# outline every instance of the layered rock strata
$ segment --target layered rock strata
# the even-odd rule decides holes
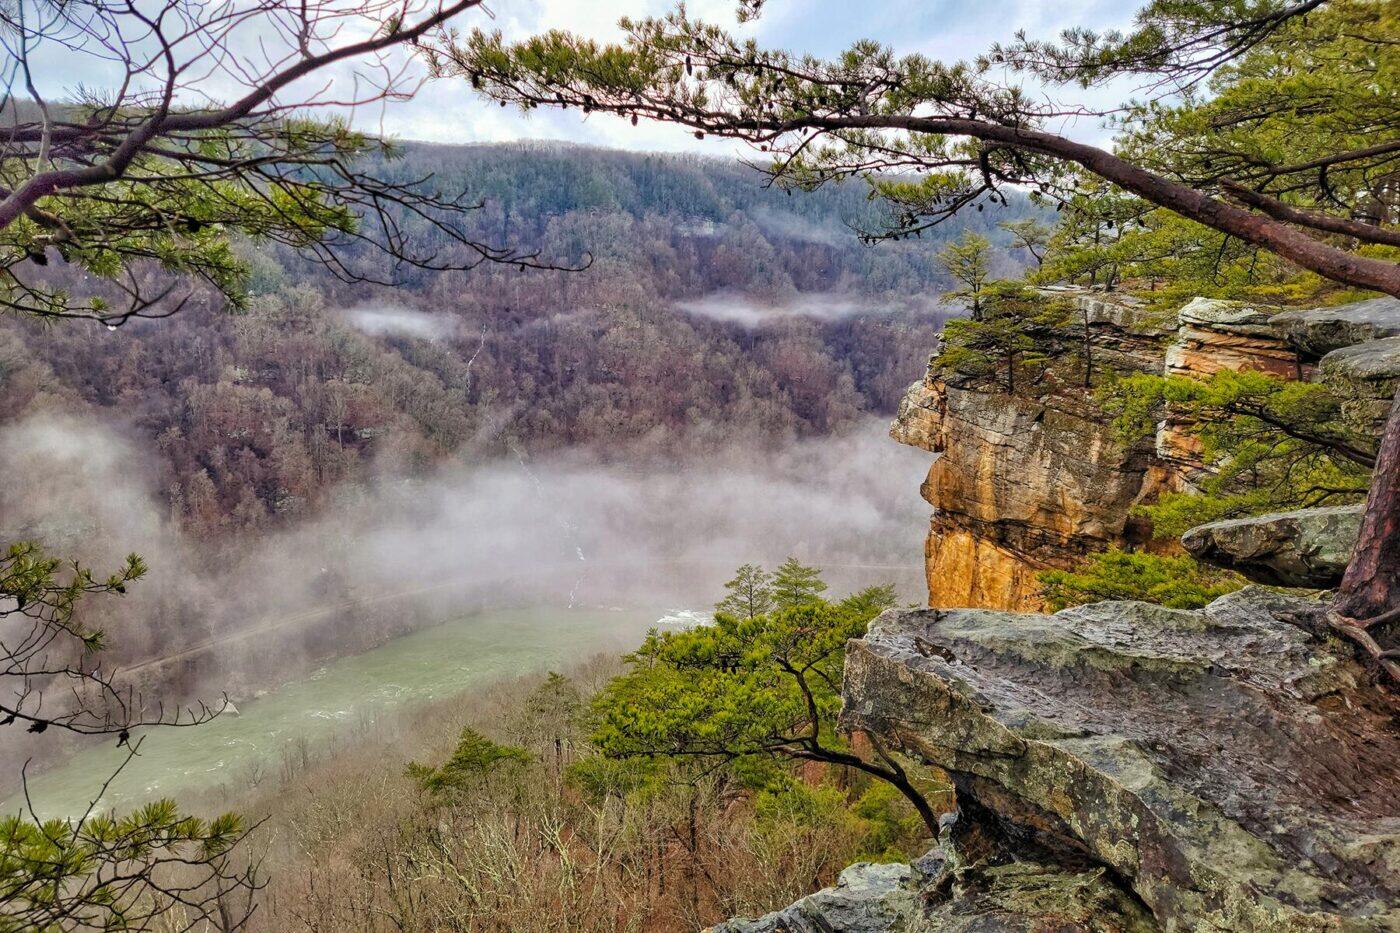
[[[1180,309],[1175,337],[1164,357],[1165,374],[1202,378],[1223,370],[1259,370],[1284,378],[1295,378],[1300,375],[1298,354],[1271,322],[1276,309],[1242,302],[1197,298]]]
[[[1132,508],[1155,484],[1150,444],[1123,449],[1092,405],[1061,397],[1023,398],[980,385],[933,379],[919,397],[917,418],[906,417],[906,438],[919,426],[925,448],[939,453],[921,491],[935,508],[927,541],[926,564],[932,605],[1022,606],[1032,602],[1038,589],[1035,573],[1048,566],[1071,566],[1086,554],[1115,542],[1145,540],[1145,531],[1131,516]]]
[[[1179,310],[1177,330],[1163,357],[1163,374],[1203,380],[1221,371],[1260,371],[1284,379],[1312,377],[1312,372],[1284,336],[1271,324],[1275,309],[1244,302],[1197,298]],[[1169,413],[1158,429],[1155,445],[1156,458],[1172,473],[1175,488],[1187,488],[1200,479],[1205,470],[1201,448],[1190,421]]]
[[[1152,444],[1125,448],[1116,442],[1106,415],[1078,388],[1055,385],[1032,396],[1010,396],[997,385],[943,372],[934,360],[927,377],[909,388],[890,433],[896,440],[937,454],[921,492],[933,507],[925,559],[931,607],[1039,608],[1038,573],[1048,568],[1074,568],[1087,554],[1111,547],[1140,548],[1150,537],[1150,529],[1130,515],[1133,507],[1166,491],[1189,488],[1204,468],[1198,443],[1185,422],[1167,417]],[[1343,414],[1356,429],[1378,435],[1400,376],[1400,299],[1379,299],[1332,308],[1280,313],[1249,303],[1197,299],[1184,306],[1170,326],[1131,300],[1059,290],[1049,297],[1073,297],[1088,326],[1097,360],[1114,368],[1205,378],[1224,368],[1259,370],[1286,378],[1323,379],[1344,398]]]
[[[1049,567],[1071,567],[1087,554],[1115,543],[1146,541],[1145,527],[1131,516],[1132,506],[1155,491],[1164,474],[1154,466],[1151,445],[1121,446],[1093,401],[1078,389],[1044,394],[1038,397],[1010,396],[997,386],[943,375],[933,364],[927,377],[907,392],[891,432],[896,440],[937,454],[921,492],[934,509],[926,545],[926,567],[931,606],[976,605],[1011,608],[1035,605],[1039,588],[1035,574]],[[1129,303],[1112,303],[1098,296],[1084,296],[1082,307],[1101,360],[1112,354],[1119,367],[1159,368],[1163,331],[1158,318]]]

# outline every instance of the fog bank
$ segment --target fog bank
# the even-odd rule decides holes
[[[425,476],[380,475],[371,483],[341,486],[320,517],[214,550],[173,526],[143,447],[117,431],[75,418],[33,418],[0,430],[0,532],[9,540],[37,538],[58,554],[80,558],[104,571],[131,550],[146,556],[152,572],[123,599],[94,599],[88,611],[110,631],[114,654],[127,666],[196,649],[227,653],[220,668],[302,652],[318,656],[359,649],[379,631],[398,630],[486,606],[543,604],[567,607],[709,608],[736,566],[747,561],[773,566],[790,554],[824,568],[836,592],[879,581],[894,581],[909,600],[922,600],[921,553],[928,508],[917,493],[929,458],[887,439],[885,420],[873,417],[842,436],[796,442],[775,451],[742,445],[683,463],[629,460],[612,451],[606,460],[584,449],[537,460],[518,446],[513,457],[450,465]]]
[[[344,311],[344,318],[352,327],[370,336],[397,336],[429,340],[443,339],[454,333],[458,322],[451,316],[420,311],[393,305],[362,305]]]

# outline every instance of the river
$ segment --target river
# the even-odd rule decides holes
[[[331,662],[300,680],[288,683],[198,727],[153,729],[141,736],[139,751],[103,791],[102,784],[128,755],[111,742],[79,751],[63,763],[29,779],[29,795],[40,818],[81,815],[96,798],[98,810],[121,809],[156,798],[217,790],[223,784],[242,780],[257,767],[276,771],[285,756],[325,743],[390,711],[451,696],[496,679],[569,666],[599,651],[622,652],[636,645],[647,629],[658,623],[689,624],[697,617],[691,613],[666,614],[658,611],[534,608],[479,612],[398,638],[377,649]],[[3,803],[3,813],[14,813],[24,802],[18,795]]]

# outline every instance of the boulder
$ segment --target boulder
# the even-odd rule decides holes
[[[1182,547],[1198,559],[1237,571],[1253,581],[1273,585],[1315,588],[1332,588],[1340,583],[1358,536],[1363,506],[1357,505],[1305,509],[1209,523],[1189,530],[1181,538]]]
[[[1372,340],[1331,351],[1318,364],[1322,381],[1342,399],[1342,417],[1355,430],[1377,436],[1382,435],[1396,387],[1400,384],[1400,336]]]
[[[919,901],[913,868],[907,864],[883,864],[857,863],[842,871],[835,886],[814,893],[781,910],[753,920],[742,919],[730,920],[711,928],[711,933],[824,933],[831,930],[850,931],[854,933],[892,933],[908,930],[918,911]]]
[[[1400,335],[1400,298],[1383,297],[1340,306],[1285,312],[1275,315],[1271,321],[1272,326],[1304,355],[1316,359],[1341,348],[1372,340]]]
[[[912,865],[859,863],[842,872],[836,885],[804,898],[786,908],[754,920],[736,919],[712,927],[711,933],[983,933],[1150,933],[1158,928],[1148,913],[1130,896],[1113,884],[1102,871],[1066,871],[1029,861],[970,867],[954,872],[936,849]]]
[[[1164,930],[1247,931],[1400,930],[1400,700],[1374,687],[1348,647],[1326,635],[1321,604],[1249,586],[1194,612],[1132,602],[1100,603],[1046,615],[974,610],[886,611],[848,648],[844,685],[844,725],[877,735],[906,754],[946,769],[956,781],[963,810],[995,823],[1017,845],[1090,861],[1130,888]]]

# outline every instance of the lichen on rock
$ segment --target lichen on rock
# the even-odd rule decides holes
[[[1363,508],[1360,504],[1295,510],[1214,522],[1190,529],[1181,538],[1182,546],[1197,559],[1236,571],[1256,582],[1282,586],[1321,589],[1335,587],[1340,583],[1358,536]]]
[[[1344,420],[1356,431],[1378,437],[1382,434],[1396,388],[1400,383],[1400,336],[1374,340],[1333,350],[1321,359],[1319,366],[1322,381],[1342,399],[1341,406]]]
[[[1400,336],[1400,299],[1387,296],[1339,306],[1281,312],[1273,316],[1270,323],[1300,352],[1314,360],[1338,349],[1377,339]]]
[[[1374,690],[1347,647],[1321,634],[1320,604],[1250,587],[1191,612],[1137,603],[1101,603],[1043,616],[975,610],[887,612],[847,652],[844,722],[952,773],[962,797],[1013,829],[1009,837],[1090,859],[1123,880],[1165,929],[1264,931],[1388,930],[1400,923],[1400,817],[1395,778],[1400,762],[1396,699]]]

